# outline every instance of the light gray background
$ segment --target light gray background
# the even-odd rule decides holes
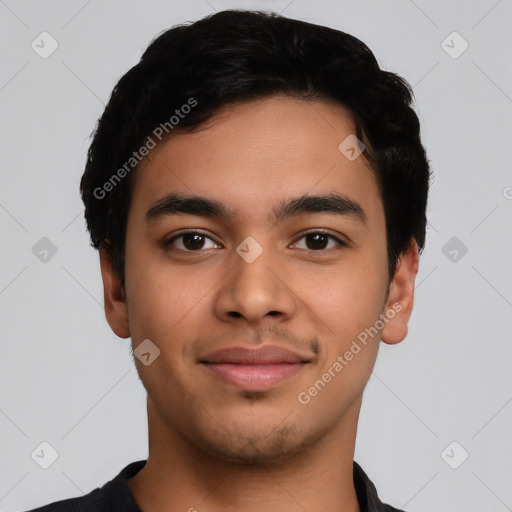
[[[144,390],[131,360],[128,340],[117,339],[104,320],[102,287],[97,252],[89,246],[78,189],[90,135],[117,79],[136,63],[150,40],[163,29],[230,7],[270,9],[294,17],[346,30],[368,43],[383,67],[403,75],[414,87],[422,134],[435,174],[430,196],[428,242],[420,263],[415,306],[407,339],[396,347],[382,344],[378,361],[364,397],[355,457],[376,485],[382,500],[411,512],[499,512],[512,509],[512,341],[510,322],[512,310],[511,238],[512,180],[510,157],[512,94],[512,0],[434,1],[419,0],[363,1],[168,1],[74,0],[46,1],[0,0],[0,110],[1,128],[0,249],[0,317],[1,321],[0,398],[1,459],[0,510],[20,511],[60,499],[81,495],[113,478],[127,463],[147,457],[147,427]],[[49,32],[60,47],[44,60],[30,46],[43,30]],[[42,469],[30,455],[45,440],[60,454],[48,469]],[[441,43],[456,30],[470,45],[457,59],[447,54]],[[46,263],[37,259],[31,248],[45,236],[59,249]],[[460,239],[456,262],[452,247],[443,248],[453,236]],[[469,458],[456,470],[448,465],[460,462],[462,450],[469,452]],[[444,44],[460,51],[462,41],[451,38]],[[455,440],[461,447],[443,452]],[[460,242],[469,250],[461,257]]]

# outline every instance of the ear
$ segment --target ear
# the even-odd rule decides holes
[[[416,242],[413,238],[407,251],[400,258],[398,262],[396,271],[390,284],[389,294],[385,310],[385,314],[388,319],[381,333],[381,340],[388,344],[395,344],[400,342],[406,337],[408,330],[408,323],[413,309],[414,297],[415,279],[418,271],[419,259],[419,250]]]
[[[114,333],[121,338],[128,338],[130,334],[128,319],[126,298],[118,277],[113,268],[110,255],[106,247],[103,243],[99,250],[101,271],[104,289],[104,306],[106,319]]]

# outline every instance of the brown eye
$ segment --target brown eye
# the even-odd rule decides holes
[[[305,236],[307,242],[306,243],[309,249],[314,249],[312,250],[321,249],[325,249],[328,244],[329,240],[328,236],[322,233],[316,233],[312,234],[309,234]],[[309,240],[310,244],[307,243]]]
[[[298,247],[314,251],[322,251],[338,246],[346,246],[346,244],[338,238],[331,234],[320,231],[313,232],[307,233],[298,240],[305,239],[305,247]],[[334,246],[332,245],[329,247],[330,240],[334,241]],[[297,245],[297,241],[295,245]]]
[[[184,232],[171,238],[171,239],[164,243],[165,246],[170,246],[176,249],[188,252],[194,252],[203,249],[215,248],[218,244],[204,233],[197,231],[190,231],[188,232]],[[204,247],[208,240],[214,245],[210,247]]]

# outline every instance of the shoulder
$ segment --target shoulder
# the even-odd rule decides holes
[[[403,510],[402,509],[398,509],[386,504],[383,504],[383,512],[407,512]]]
[[[51,503],[38,508],[30,510],[26,512],[115,512],[119,511],[128,512],[140,512],[130,492],[128,484],[128,479],[135,475],[146,463],[145,459],[131,463],[127,466],[114,478],[102,486],[95,489],[86,495],[80,497],[67,499]]]

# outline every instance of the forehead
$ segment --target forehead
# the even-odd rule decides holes
[[[226,106],[208,121],[191,133],[177,132],[151,150],[147,158],[141,162],[133,178],[132,207],[146,207],[172,191],[188,195],[210,197],[225,203],[241,217],[248,219],[257,214],[256,206],[269,211],[282,198],[337,193],[364,204],[369,216],[378,215],[382,206],[375,176],[362,156],[351,160],[339,147],[347,140],[352,141],[355,136],[355,124],[349,111],[341,105],[319,101],[306,101],[284,96],[277,96],[251,102]]]

